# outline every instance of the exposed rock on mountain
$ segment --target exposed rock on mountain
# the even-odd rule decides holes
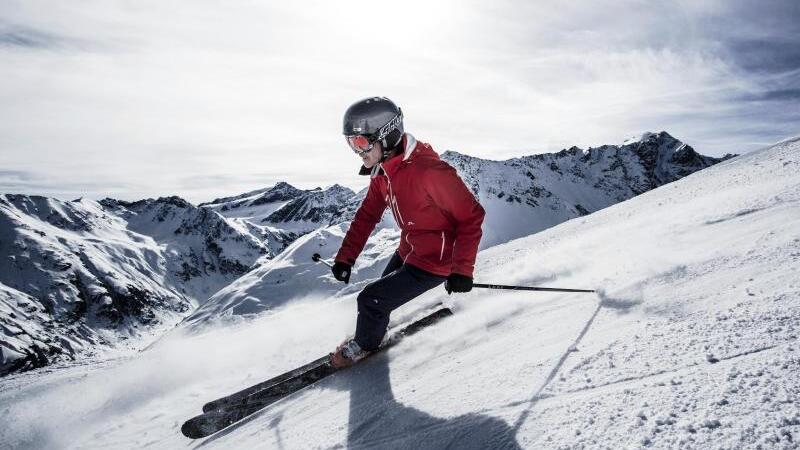
[[[588,214],[678,179],[731,157],[716,158],[700,155],[690,147],[664,132],[644,134],[641,139],[628,141],[622,145],[606,145],[585,150],[575,147],[554,153],[539,154],[502,161],[494,161],[477,158],[450,151],[443,153],[442,158],[454,167],[487,210],[482,248],[534,233],[570,219]]]
[[[144,200],[132,203],[107,199],[97,202],[83,199],[67,202],[38,196],[2,195],[0,199],[0,328],[0,374],[43,366],[52,362],[127,348],[129,340],[139,346],[151,336],[170,326],[216,291],[247,272],[259,258],[269,254],[269,248],[255,236],[230,224],[212,210],[196,207],[177,197]]]
[[[342,207],[356,194],[348,188],[336,184],[324,190],[320,188],[305,192],[290,201],[261,221],[276,226],[283,226],[303,230],[310,230],[340,222],[346,219],[342,214]]]

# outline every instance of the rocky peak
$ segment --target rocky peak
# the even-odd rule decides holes
[[[661,131],[657,133],[645,133],[637,142],[629,142],[621,147],[620,151],[630,151],[639,158],[646,174],[650,180],[652,187],[656,187],[676,180],[702,169],[735,156],[731,154],[721,158],[700,155],[690,146],[675,138],[665,131]]]
[[[285,182],[279,182],[273,187],[269,189],[256,198],[248,202],[235,205],[238,206],[254,206],[277,202],[291,200],[303,194],[305,191],[298,189],[291,185]]]
[[[88,232],[93,229],[93,225],[90,219],[89,214],[80,207],[80,202],[64,202],[37,195],[5,194],[0,197],[2,203],[23,213],[32,216],[53,226],[74,231],[79,231]]]
[[[302,222],[329,225],[332,219],[339,216],[339,210],[355,193],[349,188],[336,184],[323,190],[319,188],[305,192],[268,216],[261,222],[276,224],[284,224],[290,222]]]

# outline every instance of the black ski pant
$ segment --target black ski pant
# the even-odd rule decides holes
[[[358,313],[355,340],[362,349],[370,351],[378,348],[386,332],[389,322],[390,312],[425,292],[443,283],[447,277],[436,275],[408,264],[404,264],[399,254],[395,253],[387,265],[381,278],[367,285],[357,297]]]

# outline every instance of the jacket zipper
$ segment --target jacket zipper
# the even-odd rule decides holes
[[[393,191],[390,177],[388,175],[384,169],[384,175],[386,176],[388,185],[389,193],[389,205],[392,210],[395,219],[402,231],[404,223],[402,220],[402,215],[400,214],[396,199],[393,193]]]
[[[384,175],[386,176],[389,190],[389,195],[390,199],[389,203],[396,221],[401,229],[402,234],[404,224],[396,198],[394,195],[390,177],[384,168]],[[406,232],[405,239],[407,243],[411,248],[409,252],[403,260],[404,265],[408,257],[413,253],[414,249],[413,245],[409,239],[409,232]]]
[[[442,242],[440,254],[440,261],[441,261],[443,257],[443,253],[445,248],[445,234],[443,230],[441,233],[442,238]]]
[[[394,212],[396,210],[396,214],[395,219],[399,218],[399,225],[401,226],[406,224],[403,220],[402,215],[399,209],[399,206],[397,202],[396,196],[394,196],[390,178],[387,173],[387,179],[389,188],[390,198],[390,202]]]

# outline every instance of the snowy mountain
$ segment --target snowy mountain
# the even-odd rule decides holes
[[[255,261],[262,256],[272,257],[271,249],[260,240],[260,236],[254,236],[245,229],[235,227],[221,216],[205,208],[197,207],[177,197],[150,199],[130,203],[107,199],[100,202],[105,209],[125,220],[130,231],[149,236],[162,246],[169,257],[167,271],[177,276],[183,284],[182,288],[195,298],[204,300],[218,289],[249,270]]]
[[[317,228],[350,219],[343,212],[348,204],[352,203],[355,193],[348,188],[335,184],[325,189],[300,190],[285,182],[279,182],[274,186],[231,197],[219,198],[207,203],[202,203],[198,206],[212,209],[227,218],[244,220],[253,225],[266,226],[270,229],[295,230],[299,236]]]
[[[283,182],[269,187],[195,206],[175,196],[128,203],[116,200],[63,202],[36,197],[8,196],[1,206],[4,242],[0,243],[0,256],[9,267],[2,273],[4,304],[0,320],[5,325],[0,375],[14,369],[37,368],[49,362],[118,349],[123,337],[132,348],[192,311],[184,323],[195,329],[222,320],[252,317],[306,296],[326,295],[332,298],[353,293],[380,274],[397,243],[399,233],[387,214],[356,265],[352,285],[335,284],[325,266],[310,263],[310,254],[333,255],[364,195],[339,185],[303,191]],[[502,161],[489,161],[447,151],[441,156],[456,168],[487,210],[481,249],[530,234],[624,200],[721,161],[701,155],[666,132],[648,134],[619,146],[605,146],[586,150],[572,149]],[[53,327],[48,333],[38,332],[46,323]]]
[[[269,249],[256,237],[231,225],[222,217],[210,210],[196,207],[177,197],[145,200],[131,203],[108,199],[97,202],[83,199],[67,202],[38,196],[2,195],[0,199],[0,327],[0,374],[38,367],[57,361],[108,353],[114,349],[139,346],[169,327],[215,292],[248,271],[261,256],[269,256]]]
[[[314,230],[320,227],[337,223],[353,218],[347,216],[345,206],[349,204],[355,193],[348,188],[336,184],[326,189],[318,188],[310,191],[306,191],[281,207],[262,220],[263,223],[286,229],[292,229],[304,233]]]
[[[229,218],[244,218],[256,224],[261,223],[265,218],[291,201],[303,195],[306,191],[298,189],[285,182],[279,182],[274,186],[234,196],[214,199],[213,201],[199,204],[198,206],[210,208]]]
[[[576,147],[556,153],[540,154],[503,161],[491,161],[448,151],[441,157],[454,167],[487,211],[480,248],[486,248],[543,230],[563,222],[604,208],[718,163],[731,157],[715,158],[702,155],[665,132],[645,134],[620,146],[605,146],[583,150]],[[335,282],[326,266],[310,262],[313,252],[331,258],[336,252],[365,191],[349,199],[343,187],[331,198],[330,215],[315,224],[335,223],[293,243],[277,258],[267,261],[240,279],[216,293],[207,303],[187,317],[183,324],[199,330],[206,323],[254,315],[284,305],[291,300],[311,295],[342,296],[358,290],[381,273],[398,244],[399,234],[390,214],[386,214],[354,266],[353,279],[350,286]],[[270,217],[297,210],[290,203],[275,212]],[[306,196],[291,201],[297,205],[306,205]],[[337,200],[343,213],[335,215]]]
[[[715,158],[698,154],[694,149],[663,131],[659,133],[645,133],[639,140],[629,140],[621,146],[609,145],[584,150],[574,147],[555,153],[538,154],[504,161],[488,161],[449,151],[443,154],[442,159],[454,166],[487,211],[482,242],[482,249],[540,231],[570,219],[588,214],[668,183],[732,157]]]
[[[442,300],[453,305],[455,316],[404,341],[392,349],[283,400],[199,444],[204,448],[688,448],[795,448],[800,432],[800,358],[797,340],[800,321],[800,138],[721,163],[597,212],[479,252],[476,277],[485,282],[599,289],[601,295],[481,290],[450,296],[436,288],[392,314],[396,322]],[[199,413],[202,403],[258,382],[327,353],[354,329],[355,292],[337,299],[313,296],[234,328],[220,328],[201,335],[174,334],[135,358],[114,360],[102,365],[14,375],[0,379],[0,441],[11,448],[175,448],[190,445],[179,431],[182,421]]]
[[[255,233],[260,235],[274,253],[279,253],[288,245],[301,236],[316,229],[351,219],[362,197],[355,195],[353,191],[337,184],[325,189],[301,190],[285,182],[279,182],[274,186],[231,197],[219,198],[207,203],[202,203],[198,206],[211,209]]]

